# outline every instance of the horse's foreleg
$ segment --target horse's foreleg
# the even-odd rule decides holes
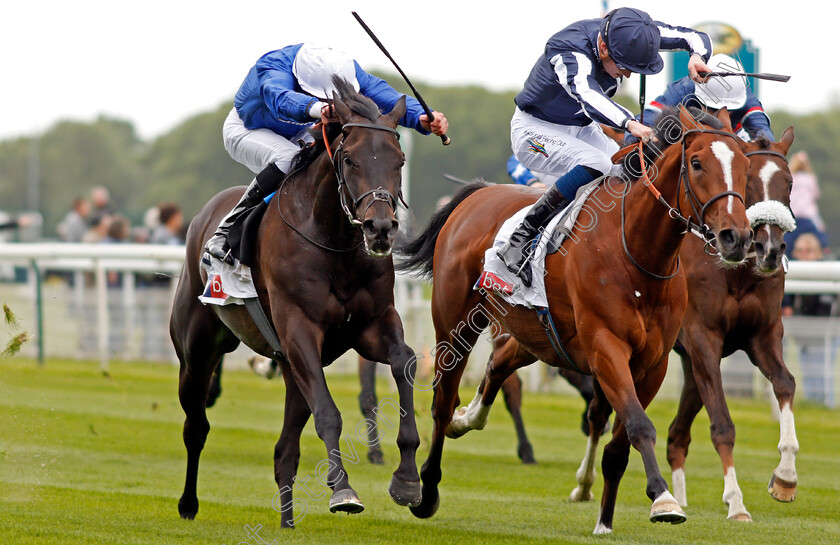
[[[308,510],[308,504],[305,498],[293,502],[293,484],[297,481],[296,477],[300,455],[300,436],[311,414],[310,410],[303,395],[295,382],[287,362],[281,361],[282,373],[286,386],[286,391],[283,428],[275,448],[274,460],[275,464],[275,477],[278,487],[278,491],[272,501],[272,508],[281,512],[281,528],[291,528],[305,516]],[[306,491],[312,500],[321,499],[325,493],[320,491],[312,492],[313,487],[317,490],[324,485],[310,482],[310,475],[306,475],[299,483]],[[298,515],[294,514],[297,509]]]
[[[630,348],[617,339],[613,343],[603,339],[601,344],[596,347],[591,364],[596,379],[610,404],[615,410],[617,423],[613,431],[613,438],[605,447],[602,460],[602,472],[604,476],[604,489],[599,517],[594,533],[598,534],[611,532],[618,487],[627,465],[630,445],[640,452],[647,477],[646,493],[653,502],[650,514],[651,522],[683,523],[686,518],[684,513],[668,490],[666,482],[659,469],[654,450],[656,435],[655,427],[646,414],[644,409],[658,392],[667,368],[667,353],[634,383],[628,363]]]
[[[690,359],[687,355],[681,355],[684,379],[680,398],[677,413],[669,428],[667,448],[667,457],[672,473],[673,494],[681,506],[687,506],[687,494],[685,476],[685,463],[691,438],[691,428],[692,424],[703,405],[694,377]]]
[[[705,329],[695,328],[685,333],[691,339],[690,345],[686,346],[688,350],[696,386],[710,419],[710,428],[711,438],[721,460],[724,476],[724,490],[722,499],[728,506],[728,518],[732,520],[751,521],[751,516],[744,506],[743,495],[737,481],[733,454],[736,432],[725,399],[720,368],[720,361],[722,353],[722,344],[720,335]]]
[[[576,473],[577,486],[570,495],[570,501],[591,501],[594,496],[591,490],[596,478],[595,461],[595,456],[600,437],[604,434],[612,409],[599,386],[593,381],[592,397],[587,410],[588,441],[584,457],[579,468]]]
[[[799,449],[795,428],[793,410],[793,399],[795,391],[795,380],[783,361],[782,336],[782,324],[778,321],[767,335],[757,335],[752,338],[747,351],[752,361],[771,383],[780,408],[780,439],[778,447],[781,456],[781,460],[772,477],[768,486],[768,491],[774,499],[783,502],[792,502],[796,498],[797,486],[797,475],[795,465],[795,459]]]
[[[422,495],[420,478],[415,461],[416,451],[420,443],[419,434],[417,430],[414,409],[414,396],[416,365],[416,354],[404,341],[402,324],[399,315],[392,306],[380,320],[362,334],[359,350],[369,359],[385,361],[390,365],[392,374],[395,380],[399,397],[398,405],[388,398],[382,398],[378,415],[381,421],[389,423],[390,419],[384,414],[385,405],[398,411],[399,424],[397,442],[401,458],[399,465],[393,475],[389,490],[392,499],[399,505],[414,507],[420,504]]]
[[[342,421],[340,413],[328,389],[321,360],[320,347],[323,341],[323,333],[319,327],[309,321],[303,314],[292,316],[273,316],[275,325],[285,320],[296,325],[285,338],[280,340],[286,348],[291,373],[314,417],[316,433],[326,446],[328,458],[315,467],[316,478],[322,483],[334,490],[329,503],[330,512],[338,512],[357,513],[363,511],[364,506],[351,486],[342,461],[347,460],[353,463],[359,463],[359,458],[353,438],[346,438],[347,449],[342,453],[339,442],[342,429]]]
[[[384,463],[383,453],[380,444],[380,437],[377,428],[377,417],[376,413],[378,404],[375,387],[376,375],[376,362],[367,359],[360,356],[358,361],[359,367],[360,392],[359,401],[361,411],[367,425],[368,460],[373,464],[380,465]]]

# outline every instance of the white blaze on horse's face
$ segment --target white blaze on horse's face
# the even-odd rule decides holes
[[[716,141],[711,144],[711,149],[716,158],[720,161],[725,183],[728,191],[733,191],[733,180],[732,165],[735,154],[731,148],[725,143],[721,141]],[[727,197],[727,211],[730,215],[732,212],[734,198],[731,195]]]
[[[761,169],[759,173],[759,177],[762,182],[763,190],[762,200],[770,200],[769,189],[769,184],[776,172],[781,170],[779,166],[773,161],[767,161]]]

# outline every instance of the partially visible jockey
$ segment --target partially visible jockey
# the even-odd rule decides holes
[[[761,104],[747,84],[744,76],[709,77],[705,83],[697,82],[688,77],[681,78],[669,84],[663,94],[650,101],[644,111],[643,123],[648,126],[653,126],[663,108],[682,104],[688,107],[696,107],[713,113],[725,106],[728,110],[732,127],[743,140],[748,141],[761,135],[775,143],[775,139],[770,126],[770,121]],[[713,72],[745,72],[738,61],[728,55],[718,54],[711,57],[707,64]],[[628,134],[625,139],[625,143],[631,143],[639,139]]]
[[[528,261],[533,241],[541,228],[554,214],[575,197],[578,188],[613,170],[611,157],[618,149],[618,144],[604,134],[599,122],[642,138],[652,133],[652,129],[636,121],[632,113],[612,100],[621,82],[633,73],[657,74],[665,65],[659,54],[660,50],[687,50],[692,52],[687,67],[691,76],[698,79],[698,72],[710,72],[705,62],[711,56],[711,40],[707,34],[689,28],[672,26],[652,20],[648,13],[632,8],[617,8],[601,19],[586,20],[573,23],[550,38],[515,101],[517,106],[511,122],[511,144],[515,157],[550,187],[535,204],[498,254],[509,270],[517,274],[526,286],[531,286],[532,272]]]
[[[231,157],[257,174],[236,206],[223,218],[214,235],[208,241],[204,249],[211,255],[232,264],[227,239],[231,225],[247,210],[276,190],[302,146],[310,137],[307,132],[317,120],[327,121],[328,103],[335,89],[331,79],[335,74],[350,82],[359,93],[373,100],[383,112],[389,112],[403,95],[392,88],[387,82],[364,71],[355,60],[344,52],[310,43],[302,43],[264,54],[250,70],[235,96],[234,105],[223,126],[224,145]],[[406,111],[399,124],[425,134],[444,135],[448,128],[448,120],[439,112],[433,112],[434,120],[431,124],[419,102],[412,97],[406,95]]]

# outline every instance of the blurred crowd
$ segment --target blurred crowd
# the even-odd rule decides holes
[[[175,245],[184,244],[187,224],[184,220],[182,209],[177,203],[169,202],[160,203],[147,209],[140,225],[133,226],[127,217],[113,208],[107,188],[97,187],[90,192],[89,198],[80,196],[73,199],[70,209],[57,227],[57,234],[64,242],[107,243],[120,243],[125,242]]]

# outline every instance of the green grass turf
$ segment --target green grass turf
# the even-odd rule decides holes
[[[590,543],[596,541],[633,544],[715,543],[760,544],[781,542],[819,544],[840,543],[840,413],[804,404],[797,404],[799,495],[794,504],[777,504],[765,490],[777,460],[778,424],[772,419],[767,403],[735,400],[729,404],[738,430],[736,465],[746,505],[756,522],[748,524],[726,521],[721,466],[708,437],[708,419],[703,411],[694,428],[695,438],[687,464],[688,522],[681,525],[651,524],[640,455],[634,450],[620,490],[613,535],[592,536],[599,503],[578,504],[567,501],[586,442],[578,428],[583,401],[573,396],[525,394],[524,417],[540,464],[523,467],[515,456],[515,434],[502,404],[495,408],[486,429],[446,443],[440,510],[431,520],[419,520],[391,501],[386,490],[398,459],[394,431],[383,425],[386,466],[368,465],[361,443],[354,441],[362,462],[345,464],[352,483],[367,508],[356,516],[329,513],[327,497],[315,502],[296,491],[296,498],[307,500],[307,512],[295,531],[281,530],[279,514],[270,507],[276,488],[273,478],[272,449],[281,429],[284,388],[281,380],[267,381],[247,372],[229,372],[224,376],[222,397],[209,414],[212,428],[202,457],[199,475],[200,510],[195,521],[180,520],[176,504],[182,490],[186,456],[181,437],[183,415],[177,399],[177,368],[147,364],[113,364],[109,378],[100,374],[94,362],[49,361],[42,369],[27,359],[0,360],[0,544],[259,544],[243,527],[260,525],[264,543],[482,543]],[[357,377],[329,376],[330,387],[344,418],[344,437],[352,439],[361,416],[357,406]],[[658,458],[667,481],[671,482],[664,451],[666,429],[677,407],[672,400],[656,400],[648,411],[659,433]],[[299,476],[312,475],[325,452],[310,420],[303,437]],[[417,393],[417,416],[422,442],[417,465],[424,461],[431,431],[430,393]],[[379,398],[396,398],[388,381],[379,381]],[[468,401],[473,394],[465,389],[461,397]],[[600,499],[600,469],[595,498]]]

